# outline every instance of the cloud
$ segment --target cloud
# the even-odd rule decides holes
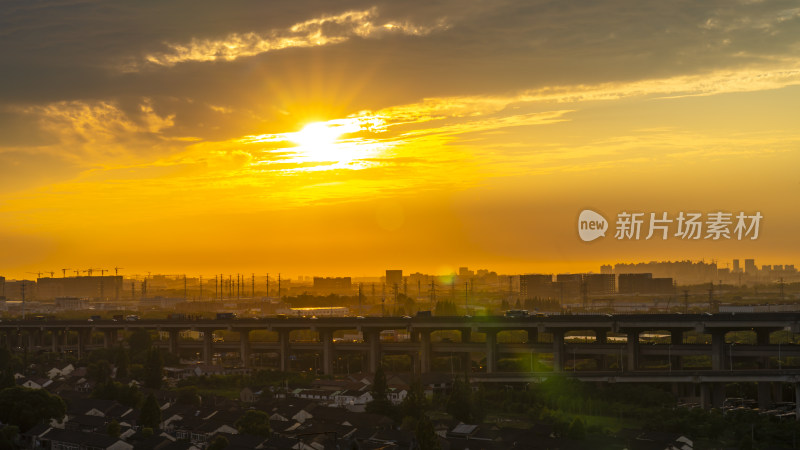
[[[364,38],[377,38],[383,35],[394,34],[417,36],[424,36],[434,31],[446,29],[447,25],[443,19],[430,26],[419,25],[406,21],[384,21],[378,24],[378,9],[374,7],[369,9],[348,11],[337,15],[325,15],[298,23],[284,29],[274,29],[266,32],[232,33],[221,39],[203,39],[193,38],[187,43],[167,43],[168,51],[147,54],[144,58],[145,63],[167,67],[186,62],[232,61],[244,57],[252,56],[272,51],[291,48],[315,47],[341,43],[355,37]],[[123,70],[137,70],[143,63],[139,61],[130,66],[123,67]]]

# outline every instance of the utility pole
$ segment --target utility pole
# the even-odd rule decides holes
[[[266,294],[268,301],[270,297],[269,284],[269,273],[267,273],[266,276]]]
[[[251,294],[251,298],[254,299],[255,299],[255,274],[253,273],[252,272],[251,285],[252,290]]]
[[[469,286],[470,288],[469,282],[465,282],[465,314],[469,316]]]
[[[683,291],[684,295],[684,314],[687,314],[688,312],[689,298],[689,293],[688,289]]]
[[[218,291],[218,279],[216,274],[215,277],[215,287],[214,296],[214,300],[216,300],[219,294]]]
[[[782,303],[784,299],[784,282],[782,277],[780,278],[779,289],[779,297],[781,301]]]
[[[436,300],[436,288],[435,281],[431,281],[431,312],[434,309]]]
[[[404,278],[403,283],[403,293],[406,298],[408,295],[407,291],[408,287],[408,282],[407,278]]]
[[[187,277],[185,273],[183,276],[184,286],[184,301],[187,301],[188,295]]]
[[[202,274],[199,278],[199,294],[198,301],[202,301],[203,283],[203,279]]]
[[[278,296],[278,300],[280,303],[281,297],[281,275],[279,272],[278,277],[278,293],[277,291]]]
[[[386,284],[382,282],[382,288],[381,309],[381,316],[385,318],[385,310],[386,290]]]
[[[358,306],[359,316],[362,316],[362,283],[358,283]]]
[[[23,280],[21,284],[21,288],[22,306],[22,319],[25,320],[25,299],[26,301],[25,292],[25,281]]]

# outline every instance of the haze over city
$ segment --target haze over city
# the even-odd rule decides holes
[[[564,5],[505,2],[455,2],[406,4],[358,2],[236,7],[227,4],[98,5],[93,2],[58,2],[43,9],[25,2],[10,3],[1,19],[0,81],[0,274],[21,279],[29,272],[75,267],[126,267],[126,273],[284,272],[293,274],[370,275],[392,266],[445,274],[464,264],[508,273],[589,271],[608,261],[727,260],[748,255],[762,261],[793,261],[800,243],[796,228],[800,215],[790,198],[798,189],[799,138],[796,105],[800,103],[797,10],[791,1],[683,5],[628,2],[568,8]],[[611,221],[620,212],[759,212],[764,216],[758,240],[579,241],[574,223],[584,207],[600,211]]]

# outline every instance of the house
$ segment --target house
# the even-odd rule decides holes
[[[241,401],[245,403],[256,403],[261,397],[263,393],[263,390],[252,387],[244,387],[240,392],[239,396]]]
[[[55,429],[52,428],[45,433],[41,435],[40,440],[44,447],[54,450],[132,450],[134,446],[118,438],[109,435],[105,433],[87,433],[76,431],[70,431]]]
[[[371,393],[368,391],[347,390],[335,393],[333,403],[337,406],[342,407],[352,405],[365,405],[373,400]]]

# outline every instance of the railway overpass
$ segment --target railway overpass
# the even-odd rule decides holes
[[[192,350],[209,363],[216,352],[237,353],[243,367],[251,367],[254,353],[276,354],[280,370],[291,370],[291,356],[305,351],[320,354],[322,373],[333,374],[336,355],[361,354],[369,371],[374,371],[384,355],[396,354],[409,356],[414,372],[431,373],[433,357],[444,355],[457,356],[468,362],[476,353],[484,363],[484,370],[473,375],[474,380],[490,382],[516,382],[533,381],[557,373],[597,382],[671,382],[699,386],[701,391],[712,392],[731,382],[757,382],[760,388],[768,383],[800,383],[800,370],[787,367],[784,362],[800,357],[800,346],[770,338],[777,331],[800,332],[800,313],[560,315],[521,317],[362,317],[163,320],[149,319],[133,321],[94,320],[14,320],[0,322],[0,344],[16,349],[84,352],[91,348],[118,345],[121,332],[141,329],[159,331],[169,338],[156,342],[175,354]],[[529,372],[502,371],[497,361],[503,356],[528,357],[531,363]],[[410,337],[406,341],[381,341],[381,331],[399,330]],[[214,342],[214,332],[225,331],[239,336],[238,342]],[[356,333],[360,339],[347,342],[334,338],[334,333],[342,331]],[[251,340],[251,332],[268,330],[275,340]],[[733,342],[730,332],[747,332],[751,337],[747,343]],[[522,332],[523,339],[513,342],[501,338],[509,331]],[[655,343],[644,338],[653,331],[670,336]],[[552,371],[542,373],[534,363],[540,359],[547,362]],[[200,338],[195,340],[180,339],[183,331],[196,331]],[[687,362],[698,357],[711,363],[706,367],[698,367]],[[442,330],[460,338],[435,339]],[[578,368],[578,361],[594,363],[587,369]],[[577,341],[569,337],[577,332],[585,338]],[[712,403],[720,403],[718,391]],[[292,338],[299,332],[303,334],[303,339]],[[690,332],[693,337],[692,342],[685,338]],[[648,364],[655,360],[662,364]]]

